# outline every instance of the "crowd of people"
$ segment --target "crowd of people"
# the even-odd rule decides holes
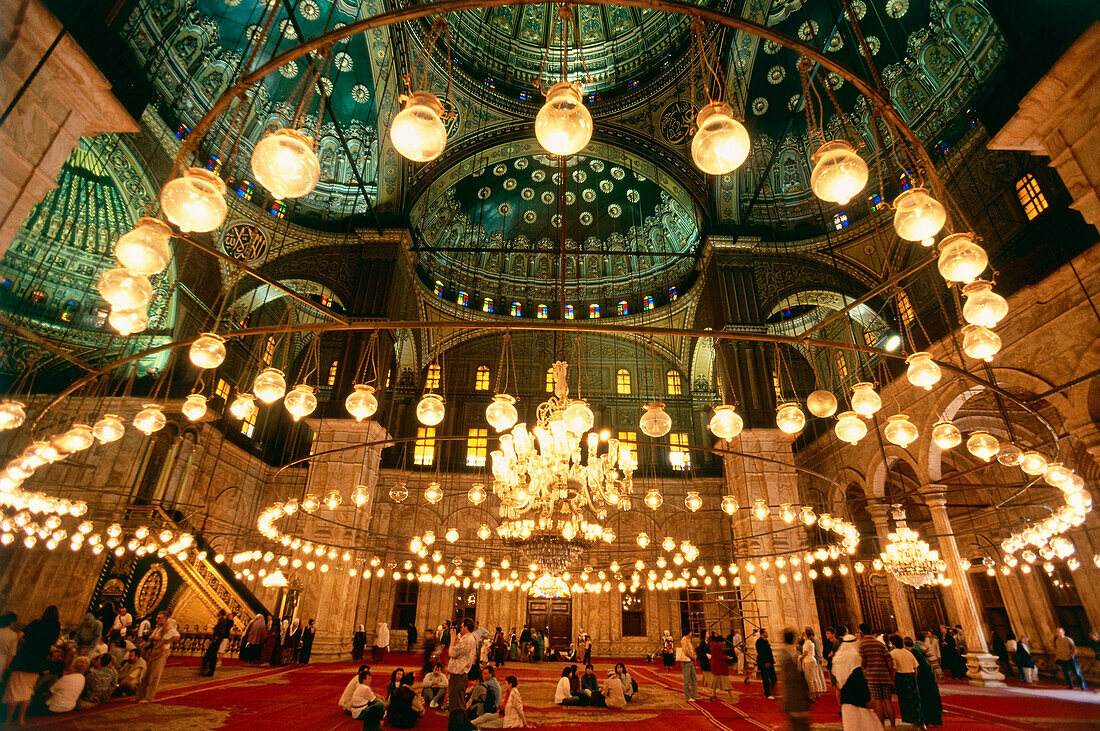
[[[309,664],[316,633],[315,619],[309,619],[304,626],[299,618],[278,620],[270,614],[262,613],[256,615],[245,628],[240,647],[239,659],[254,664],[267,664],[274,666],[293,664]],[[216,625],[210,647],[219,646],[228,639],[228,627],[222,634]],[[232,616],[229,616],[229,629],[232,625]],[[213,674],[212,666],[209,675]]]

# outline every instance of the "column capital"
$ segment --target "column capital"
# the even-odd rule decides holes
[[[937,508],[946,508],[946,492],[947,486],[933,483],[922,487],[919,490],[923,500],[930,509]]]

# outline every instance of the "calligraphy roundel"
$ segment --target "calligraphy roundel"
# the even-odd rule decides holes
[[[226,254],[241,262],[250,263],[259,261],[266,257],[269,248],[268,237],[264,231],[253,225],[245,223],[238,223],[230,226],[226,229],[222,240],[222,246]]]
[[[691,135],[694,128],[695,107],[689,102],[684,100],[678,100],[669,104],[663,111],[660,124],[662,135],[669,144],[677,145],[686,142]]]
[[[167,572],[163,565],[155,562],[137,584],[134,595],[134,607],[136,616],[140,617],[149,614],[159,606],[167,591]]]

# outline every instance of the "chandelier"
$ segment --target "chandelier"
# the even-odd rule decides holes
[[[501,522],[496,531],[505,543],[520,547],[528,561],[545,571],[560,571],[572,563],[590,546],[600,541],[611,543],[616,536],[603,525],[609,508],[629,509],[634,461],[629,446],[607,438],[607,449],[601,453],[599,434],[591,431],[594,416],[584,400],[570,398],[567,382],[568,364],[559,360],[553,364],[554,394],[537,408],[535,428],[530,433],[522,422],[500,437],[500,449],[491,453],[493,481],[492,489],[499,499]]]
[[[562,577],[548,573],[545,573],[531,584],[528,590],[528,596],[540,598],[562,598],[571,596],[570,587]]]
[[[889,534],[890,542],[881,554],[883,568],[900,581],[916,588],[942,581],[942,574],[946,567],[946,563],[940,559],[938,551],[931,550],[928,543],[920,539],[919,535],[905,524],[905,513],[900,505],[894,505],[893,516],[896,522],[895,532]]]

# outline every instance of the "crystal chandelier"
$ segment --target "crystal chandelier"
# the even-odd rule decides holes
[[[920,539],[919,535],[905,524],[905,513],[900,505],[894,505],[893,516],[896,523],[895,532],[889,534],[890,542],[881,554],[883,568],[900,581],[917,588],[940,581],[941,574],[946,568],[946,563],[940,559],[938,551],[931,550],[928,543]]]

